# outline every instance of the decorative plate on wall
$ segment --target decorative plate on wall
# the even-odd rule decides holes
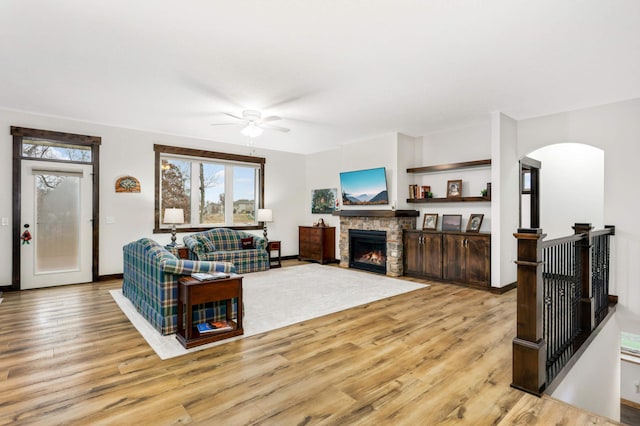
[[[115,191],[118,193],[122,192],[135,193],[139,193],[141,190],[140,183],[138,179],[132,176],[124,176],[116,180]]]

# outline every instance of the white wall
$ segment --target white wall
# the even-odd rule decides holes
[[[501,113],[495,111],[492,115],[492,192],[491,216],[497,225],[492,228],[491,248],[492,256],[492,287],[503,287],[516,281],[517,270],[514,263],[517,251],[517,241],[513,235],[517,230],[519,222],[519,166],[517,152],[517,125],[516,121]]]
[[[578,359],[557,388],[552,392],[551,396],[573,405],[617,421],[620,419],[620,328],[615,314],[604,326],[591,343],[588,348]]]
[[[572,143],[564,143],[547,146],[536,150],[526,156],[541,161],[540,180],[540,226],[547,235],[546,240],[573,234],[572,226],[576,223],[592,223],[595,229],[603,229],[604,222],[604,150],[587,145]]]
[[[407,203],[408,188],[410,184],[414,183],[413,177],[406,173],[406,169],[414,166],[415,160],[415,154],[416,146],[422,146],[422,138],[416,138],[402,134],[398,134],[397,148],[397,161],[396,168],[398,171],[396,178],[396,187],[394,188],[396,196],[390,200],[397,210],[401,210],[416,209],[416,204]]]
[[[636,196],[636,182],[640,181],[640,169],[637,162],[640,157],[640,99],[634,99],[630,101],[518,121],[518,146],[519,158],[543,146],[567,142],[588,144],[604,150],[605,165],[604,170],[604,222],[608,225],[616,225],[616,235],[612,240],[612,252],[611,293],[619,295],[619,305],[635,318],[640,317],[640,230],[638,224],[638,212],[640,212],[640,197]],[[635,332],[640,334],[640,330],[635,327]]]
[[[640,404],[640,365],[634,362],[624,360],[621,360],[620,379],[620,397],[628,401],[631,401]]]
[[[5,129],[0,138],[0,175],[7,184],[0,186],[0,217],[8,217],[11,224],[12,202],[11,174],[12,170],[12,139],[10,135],[10,126],[15,126],[98,136],[102,138],[100,153],[100,252],[99,275],[122,273],[122,245],[143,236],[151,237],[162,243],[170,242],[170,234],[153,234],[154,216],[154,158],[153,143],[248,155],[247,147],[211,141],[165,135],[11,111],[2,109],[0,116],[0,127]],[[297,254],[297,230],[294,226],[304,214],[304,156],[273,151],[260,150],[258,139],[256,155],[265,157],[265,204],[274,211],[274,222],[269,225],[269,238],[282,240],[282,255]],[[137,194],[115,193],[114,186],[116,179],[123,175],[133,175],[141,181],[141,192]],[[9,285],[11,281],[11,256],[7,255],[0,258],[0,285]],[[11,226],[0,226],[0,244],[3,253],[11,253]],[[105,224],[106,215],[115,218],[114,224]],[[253,231],[259,236],[262,231]]]

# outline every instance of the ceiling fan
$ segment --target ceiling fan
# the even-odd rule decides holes
[[[240,121],[240,123],[213,123],[210,125],[215,126],[230,125],[243,124],[244,126],[241,133],[252,138],[261,135],[265,129],[269,129],[284,132],[290,132],[289,128],[274,125],[270,122],[281,120],[282,118],[278,116],[269,116],[262,118],[261,112],[256,110],[243,110],[241,116],[229,113],[223,113],[226,115]]]

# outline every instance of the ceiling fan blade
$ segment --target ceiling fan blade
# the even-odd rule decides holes
[[[290,131],[290,129],[285,127],[277,126],[264,123],[266,124],[261,124],[260,128],[261,127],[262,127],[266,129],[270,129],[278,131],[285,132],[285,133]]]
[[[209,125],[214,126],[218,126],[233,125],[237,125],[242,123],[212,123]]]
[[[282,118],[278,116],[268,116],[263,119],[262,122],[268,122],[281,120]]]
[[[244,118],[230,113],[223,112],[223,114],[241,121],[244,121]]]

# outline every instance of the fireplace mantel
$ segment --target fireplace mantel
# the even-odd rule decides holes
[[[332,213],[332,215],[344,217],[419,217],[420,212],[416,210],[340,210]]]

